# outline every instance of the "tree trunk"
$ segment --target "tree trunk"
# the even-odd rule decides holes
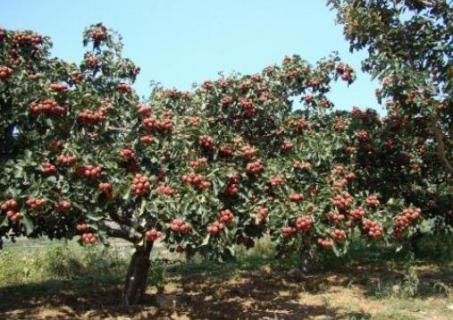
[[[123,292],[123,306],[129,306],[138,303],[143,296],[146,290],[147,286],[147,281],[148,271],[150,267],[150,254],[152,249],[153,243],[148,241],[144,246],[137,247],[132,257],[128,270],[125,284]]]

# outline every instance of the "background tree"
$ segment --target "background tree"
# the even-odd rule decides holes
[[[383,157],[378,165],[389,179],[388,192],[392,189],[399,192],[409,201],[414,202],[423,207],[424,212],[438,218],[438,222],[451,224],[453,220],[452,176],[453,172],[452,125],[453,112],[452,103],[452,53],[453,9],[450,2],[442,0],[430,1],[413,0],[399,1],[329,0],[329,4],[337,13],[338,22],[344,26],[345,37],[350,43],[350,51],[367,50],[369,56],[363,61],[362,69],[381,81],[381,88],[375,91],[379,101],[384,103],[388,112],[387,129],[381,131],[386,137],[390,154],[382,153]],[[396,161],[395,154],[405,155]],[[367,117],[364,113],[362,119],[367,121]],[[403,167],[402,173],[397,172]]]

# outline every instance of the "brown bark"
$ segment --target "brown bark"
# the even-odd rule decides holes
[[[147,286],[147,279],[148,273],[150,266],[150,254],[153,246],[152,242],[148,242],[143,246],[137,247],[133,255],[129,266],[125,283],[123,291],[123,305],[127,307],[131,305],[136,304],[140,301],[144,294],[146,290]]]

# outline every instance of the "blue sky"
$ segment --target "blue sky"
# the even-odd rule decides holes
[[[267,65],[280,62],[285,55],[298,54],[312,63],[336,50],[344,60],[358,71],[365,53],[350,54],[348,44],[344,39],[341,26],[335,25],[335,14],[327,8],[325,0],[234,0],[224,1],[202,0],[96,0],[61,1],[53,0],[0,0],[1,26],[10,29],[31,29],[51,37],[54,43],[53,55],[76,62],[80,61],[83,55],[82,32],[85,27],[93,23],[101,22],[121,33],[124,41],[124,55],[132,59],[142,69],[135,87],[141,95],[148,95],[150,80],[159,81],[163,86],[187,90],[193,83],[216,78],[219,71],[223,71],[227,74],[235,71],[243,74],[261,71]],[[363,107],[377,107],[374,91],[377,86],[368,75],[358,72],[357,82],[348,88],[344,82],[335,85],[330,97],[339,109],[349,109],[355,105]]]

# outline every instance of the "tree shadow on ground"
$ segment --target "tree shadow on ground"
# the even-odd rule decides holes
[[[229,272],[214,275],[207,272],[194,272],[181,276],[177,274],[170,275],[163,294],[150,289],[142,303],[126,310],[120,306],[121,288],[121,278],[98,281],[94,278],[82,281],[56,280],[20,285],[13,285],[0,288],[0,319],[106,319],[110,318],[135,319],[285,319],[369,319],[370,315],[364,312],[352,312],[346,310],[335,308],[326,303],[305,300],[300,294],[309,292],[315,294],[326,292],[332,287],[345,288],[353,285],[362,287],[365,295],[375,295],[375,278],[401,279],[401,274],[388,270],[381,266],[362,266],[354,268],[324,272],[315,272],[304,275],[289,276],[284,272],[266,270]],[[427,271],[421,275],[421,287],[437,281],[443,281],[447,286],[452,284],[446,273]],[[435,291],[423,291],[424,296],[435,295]]]

